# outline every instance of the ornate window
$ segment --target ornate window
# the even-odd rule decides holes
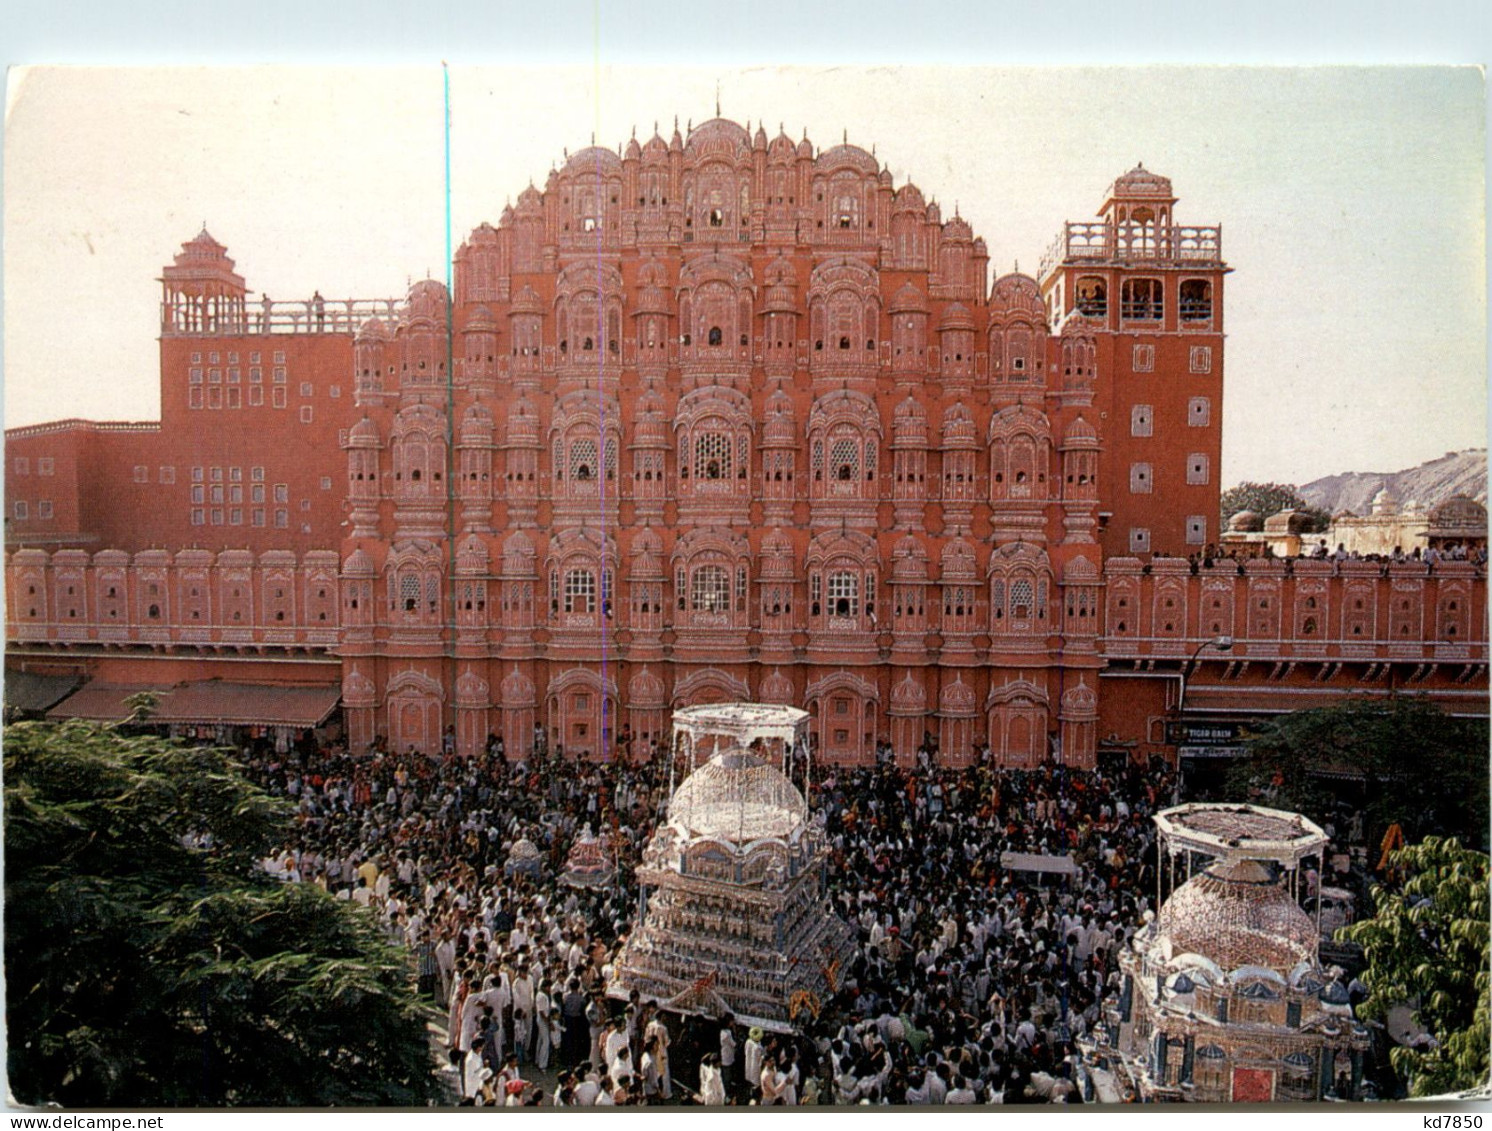
[[[1033,615],[1034,596],[1032,583],[1026,579],[1018,579],[1012,583],[1010,591],[1010,616],[1014,619],[1027,620]]]
[[[829,615],[836,617],[850,617],[857,616],[859,612],[859,578],[856,573],[848,571],[837,571],[829,574],[828,581]]]
[[[731,475],[731,446],[729,436],[716,432],[709,432],[697,435],[695,443],[695,455],[694,474],[696,479],[711,480],[729,479]]]
[[[833,478],[840,481],[851,481],[858,478],[858,447],[854,440],[849,438],[840,438],[833,441],[830,457]]]
[[[399,580],[399,597],[401,610],[406,613],[417,613],[421,589],[420,580],[418,576],[412,573],[404,573]]]
[[[730,590],[728,573],[722,566],[706,565],[697,567],[693,572],[691,590],[691,606],[693,611],[714,613],[728,611],[730,607]]]
[[[570,449],[569,470],[573,480],[584,482],[597,478],[598,470],[596,441],[588,438],[571,440]]]
[[[596,583],[594,571],[584,568],[567,570],[564,577],[564,613],[574,613],[590,614],[595,612]]]

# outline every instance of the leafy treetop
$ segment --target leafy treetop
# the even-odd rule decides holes
[[[289,809],[248,782],[226,752],[76,721],[60,725],[23,723],[7,728],[5,747],[5,948],[10,1087],[23,1103],[79,1106],[419,1105],[437,1096],[426,1033],[406,953],[385,940],[370,914],[311,885],[282,885],[258,868],[258,859],[287,836]]]

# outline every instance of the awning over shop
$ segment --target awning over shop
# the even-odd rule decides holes
[[[49,712],[50,719],[77,718],[119,722],[130,714],[123,701],[131,695],[149,689],[160,696],[149,722],[159,725],[174,724],[315,727],[325,721],[338,704],[340,686],[298,687],[237,683],[213,680],[183,683],[167,689],[154,689],[138,686],[88,685]]]
[[[23,712],[38,713],[46,711],[62,700],[78,686],[79,678],[75,676],[48,676],[30,672],[16,671],[4,671],[4,707]]]
[[[1001,854],[1001,864],[1006,870],[1057,874],[1073,876],[1078,875],[1078,868],[1071,855],[1052,855],[1012,852],[1007,851]]]
[[[143,685],[125,685],[92,683],[83,687],[48,711],[46,718],[54,721],[74,718],[102,722],[119,722],[129,717],[131,709],[124,704],[129,697],[142,692],[164,695],[164,690]]]

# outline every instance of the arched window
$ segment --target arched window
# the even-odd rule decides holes
[[[705,565],[696,568],[693,572],[691,590],[692,611],[713,613],[729,611],[730,605],[729,575],[723,567],[716,565]]]
[[[717,326],[712,326],[708,332],[708,345],[713,346],[721,346],[723,337],[721,328]]]

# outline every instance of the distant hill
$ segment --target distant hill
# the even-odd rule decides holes
[[[1321,507],[1333,515],[1347,510],[1362,516],[1370,512],[1373,497],[1386,485],[1401,505],[1415,500],[1426,509],[1452,496],[1465,495],[1485,504],[1487,500],[1488,472],[1486,449],[1470,449],[1451,453],[1413,468],[1394,472],[1351,472],[1325,477],[1300,486],[1300,493],[1312,505]]]

